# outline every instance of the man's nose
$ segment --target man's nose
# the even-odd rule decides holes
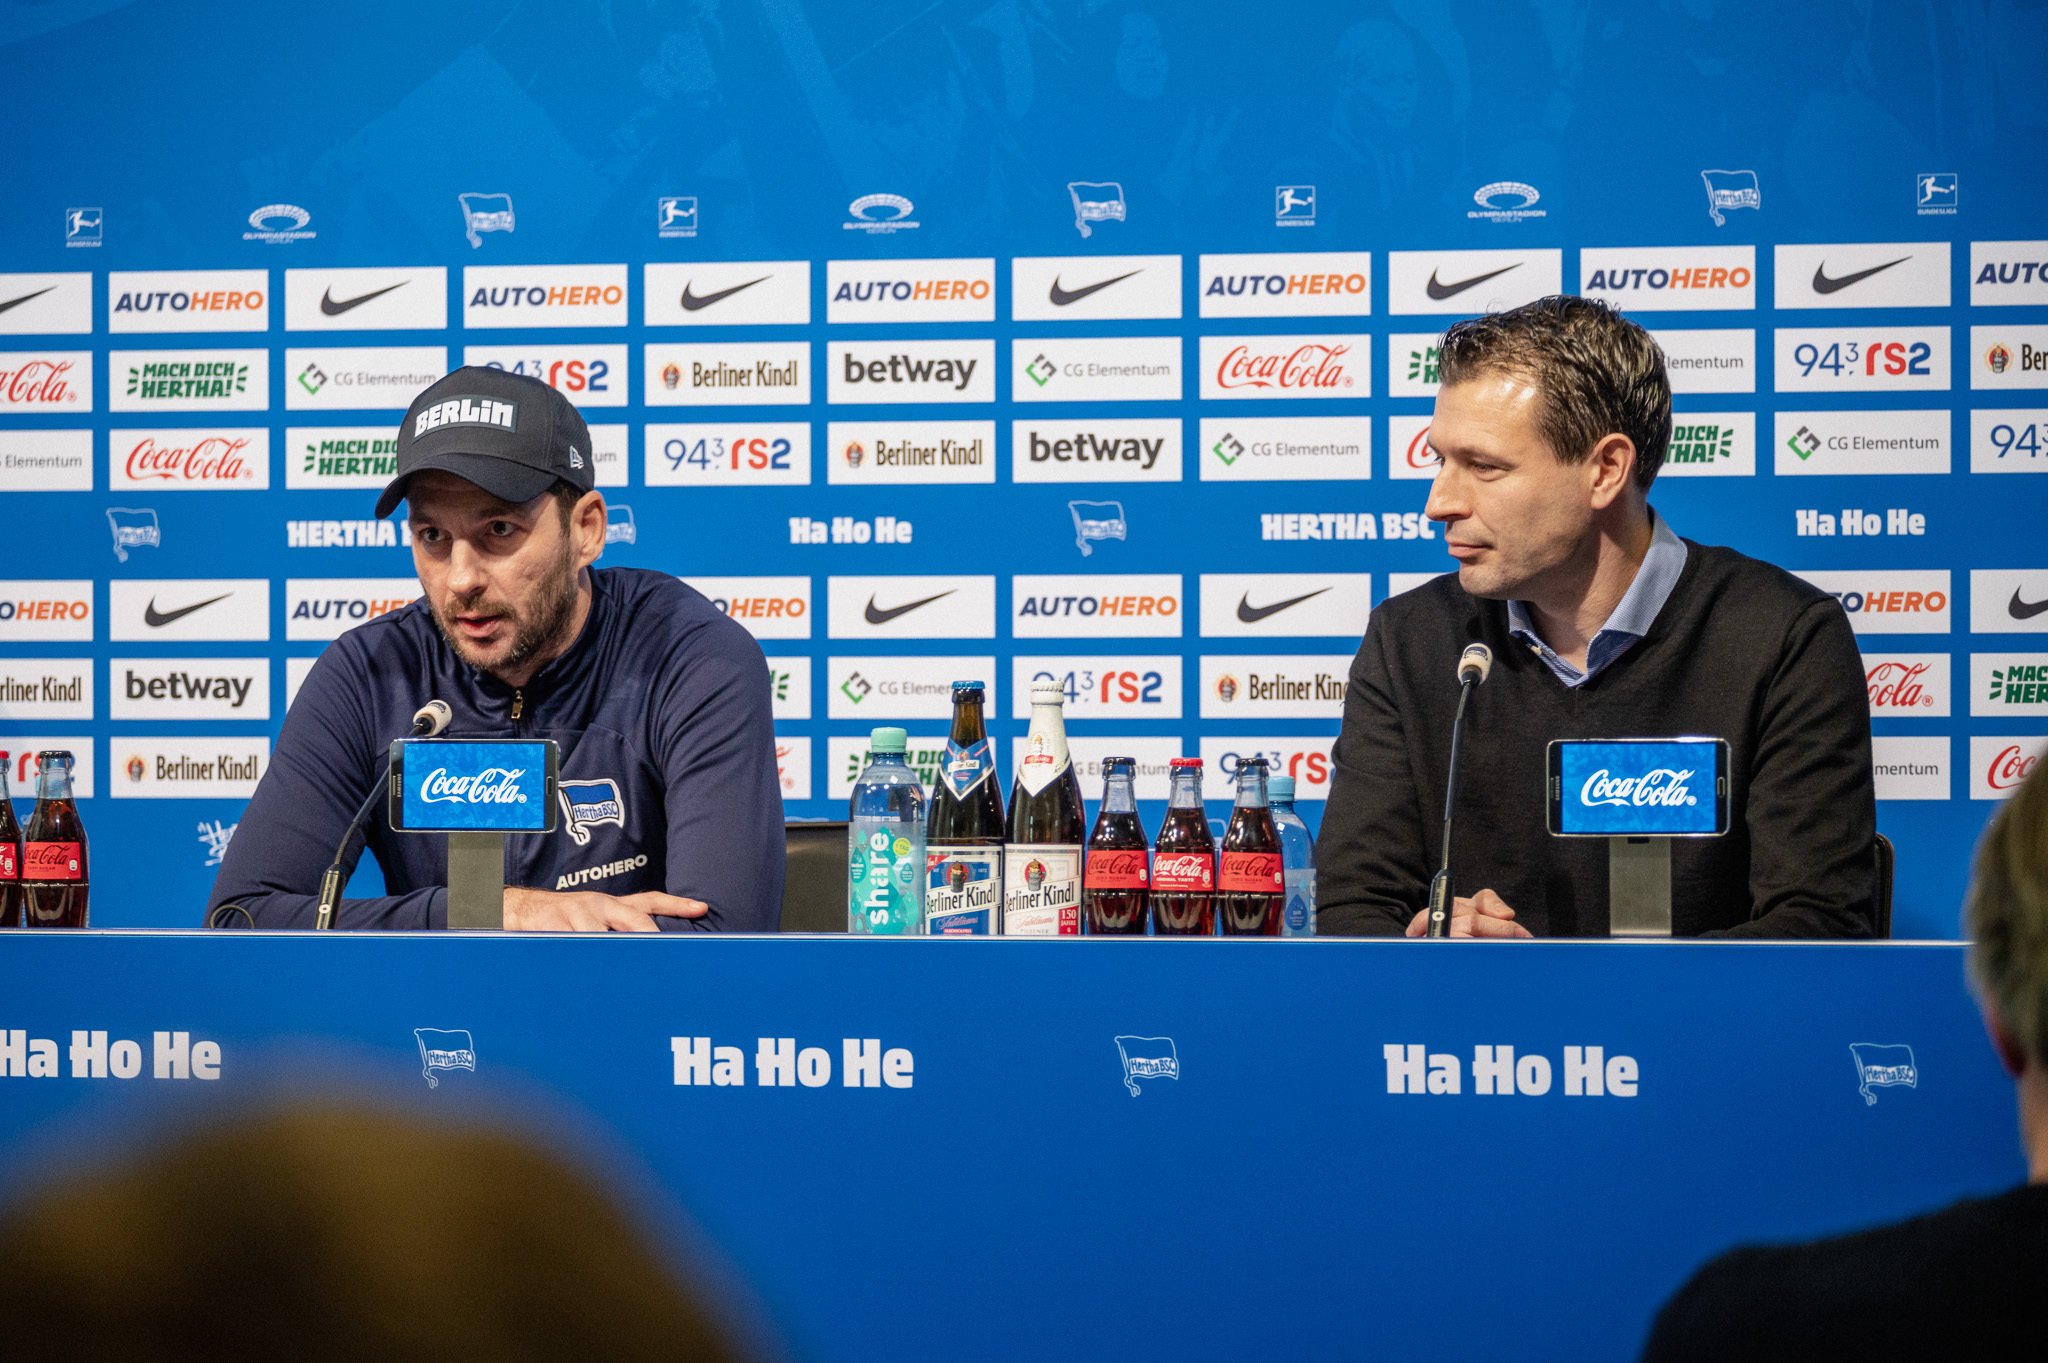
[[[1457,473],[1455,465],[1447,461],[1440,464],[1438,472],[1433,481],[1425,504],[1424,515],[1433,521],[1446,523],[1466,518],[1471,513],[1463,478]]]
[[[458,597],[468,597],[479,593],[487,581],[481,556],[465,539],[456,538],[450,551],[446,581],[449,592]]]

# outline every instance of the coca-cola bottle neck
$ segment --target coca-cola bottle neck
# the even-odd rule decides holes
[[[1239,808],[1267,808],[1269,804],[1267,789],[1267,768],[1263,762],[1244,762],[1238,766],[1235,806]]]
[[[1130,767],[1113,763],[1105,768],[1105,783],[1101,813],[1126,813],[1135,811],[1134,777]]]
[[[1201,768],[1177,768],[1171,771],[1169,808],[1201,808],[1203,804],[1201,785]]]
[[[40,801],[51,800],[68,800],[72,798],[72,758],[66,754],[58,757],[40,757],[37,773],[36,799]]]

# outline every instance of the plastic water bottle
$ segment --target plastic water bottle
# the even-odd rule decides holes
[[[854,934],[901,935],[922,933],[926,835],[926,801],[919,779],[906,762],[907,734],[903,728],[887,727],[872,730],[869,761],[856,782],[849,808],[849,932]]]
[[[1285,894],[1280,935],[1290,937],[1307,937],[1316,934],[1316,891],[1313,835],[1293,809],[1295,786],[1294,778],[1279,776],[1269,781],[1269,796],[1274,820],[1280,836]]]

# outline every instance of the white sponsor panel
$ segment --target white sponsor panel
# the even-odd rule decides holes
[[[2048,241],[2013,241],[1972,242],[1970,246],[1970,305],[1974,307],[2028,305],[2048,305]]]
[[[1296,781],[1296,801],[1325,800],[1328,796],[1333,767],[1330,755],[1335,735],[1287,737],[1204,736],[1201,740],[1200,756],[1203,760],[1203,794],[1205,801],[1231,801],[1235,796],[1238,765],[1246,759],[1262,758],[1268,763],[1268,776],[1288,775]]]
[[[1971,610],[1971,632],[1976,633],[2048,633],[2048,568],[2035,569],[1977,569],[1970,572]]]
[[[1673,394],[1751,393],[1756,390],[1756,332],[1752,329],[1686,329],[1661,329],[1650,333],[1665,354],[1667,374]]]
[[[1951,411],[1941,409],[1921,411],[1838,411],[1776,412],[1774,420],[1774,455],[1776,475],[1947,474],[1951,467]]]
[[[805,325],[810,322],[810,261],[776,261],[651,263],[644,266],[643,317],[648,326]]]
[[[91,334],[93,327],[91,272],[66,272],[58,273],[0,273],[0,335]]]
[[[934,484],[990,484],[996,481],[996,422],[990,421],[902,421],[832,422],[827,426],[828,483],[853,485]]]
[[[775,740],[778,780],[782,799],[786,801],[809,800],[812,792],[812,741],[809,737],[777,734]]]
[[[834,656],[827,659],[826,680],[827,716],[832,719],[870,720],[950,719],[953,712],[952,687],[957,680],[982,680],[986,689],[984,714],[999,714],[994,656]]]
[[[189,491],[265,490],[269,488],[269,429],[262,427],[245,428],[185,427],[146,430],[114,429],[108,435],[109,486],[110,490]]]
[[[2048,472],[2048,409],[2018,409],[1990,410],[1980,409],[1971,411],[1970,471],[1976,473],[2007,473]]]
[[[777,721],[808,719],[812,717],[812,689],[813,659],[807,655],[767,656],[769,674],[772,718]]]
[[[266,579],[200,579],[132,580],[115,579],[109,582],[109,640],[117,641],[181,642],[186,641],[267,641],[270,636],[270,581]]]
[[[1171,795],[1170,762],[1183,753],[1183,740],[1178,737],[1123,737],[1091,735],[1069,735],[1068,750],[1077,778],[1084,792],[1100,792],[1103,788],[1105,761],[1112,757],[1127,757],[1135,760],[1134,795],[1137,800],[1167,800]]]
[[[827,344],[827,401],[834,404],[930,403],[982,403],[995,401],[995,343],[991,340],[888,340],[868,342],[834,341]]]
[[[89,430],[9,430],[0,430],[0,491],[90,491],[93,487],[93,432]]]
[[[1200,658],[1200,712],[1203,719],[1253,718],[1340,718],[1352,655],[1204,655]]]
[[[1948,307],[1951,300],[1951,247],[1944,242],[1821,244],[1780,244],[1775,247],[1774,271],[1775,305],[1778,309]]]
[[[411,604],[423,595],[416,577],[385,578],[286,579],[286,640],[292,642],[333,640],[350,629]]]
[[[1363,480],[1372,477],[1372,425],[1369,416],[1337,417],[1256,417],[1204,418],[1200,420],[1198,463],[1201,481],[1272,481]]]
[[[447,348],[438,346],[397,347],[289,348],[285,351],[286,410],[405,410],[422,391],[449,373]]]
[[[260,349],[111,351],[108,355],[109,412],[139,412],[264,411],[269,409],[269,350]]]
[[[45,751],[67,751],[73,755],[72,782],[74,797],[81,799],[95,798],[96,765],[94,758],[94,740],[88,736],[10,735],[0,737],[0,766],[6,769],[14,798],[26,801],[34,799],[37,752]]]
[[[648,486],[805,486],[811,482],[811,427],[808,422],[649,424],[644,428],[644,480]]]
[[[269,763],[270,739],[239,737],[167,738],[116,736],[109,738],[109,755],[114,768],[110,793],[115,798],[154,799],[181,798],[250,799]]]
[[[2048,717],[2048,653],[2020,653],[1998,652],[1970,654],[1971,715],[1985,717],[2015,716]]]
[[[1142,256],[1024,257],[1011,259],[1012,321],[1169,320],[1182,318],[1182,258],[1178,255]]]
[[[630,427],[625,423],[585,423],[592,445],[591,454],[595,487],[627,487],[630,483]]]
[[[286,678],[286,709],[289,710],[312,668],[318,660],[317,658],[285,658]]]
[[[834,260],[827,261],[827,320],[830,324],[917,322],[991,322],[995,320],[995,262],[993,258],[952,259]]]
[[[118,720],[269,720],[271,662],[266,658],[116,658],[108,660],[109,717]]]
[[[1674,412],[1672,436],[1658,477],[1731,476],[1752,476],[1756,473],[1755,413],[1700,413]]]
[[[1872,737],[1872,751],[1875,798],[1883,800],[1945,801],[1951,799],[1951,739],[1947,736],[1895,735],[1877,735]]]
[[[1370,573],[1273,573],[1269,574],[1201,574],[1201,633],[1203,637],[1340,637],[1356,639],[1363,635],[1371,608]]]
[[[1179,336],[1157,337],[1082,338],[1078,337],[1021,338],[1011,340],[1012,402],[1177,401],[1182,397],[1183,343]]]
[[[91,658],[0,658],[0,720],[94,719],[94,664]]]
[[[1972,800],[2001,800],[2010,798],[2048,751],[2048,735],[2035,734],[2016,736],[1970,736],[1970,781]]]
[[[463,325],[469,329],[525,327],[627,326],[627,265],[607,265],[467,266],[463,272]]]
[[[1346,335],[1238,336],[1204,336],[1200,338],[1201,398],[1208,399],[1368,398],[1371,394],[1370,372],[1371,336],[1363,334]]]
[[[827,738],[827,767],[824,797],[838,802],[849,799],[869,751],[869,736],[832,736]],[[904,758],[928,792],[935,786],[947,743],[947,733],[943,728],[933,733],[909,735]],[[999,750],[1002,743],[991,738],[992,747]]]
[[[1016,639],[1039,638],[1181,638],[1184,632],[1185,607],[1183,579],[1179,574],[1079,575],[1016,575],[1011,580],[1011,636]]]
[[[1721,246],[1581,248],[1579,266],[1579,296],[1599,299],[1627,312],[1666,311],[1751,310],[1757,306],[1755,247],[1746,245]]]
[[[1371,252],[1207,254],[1200,256],[1199,314],[1202,318],[1364,316],[1371,314]]]
[[[1947,391],[1951,386],[1951,329],[1944,326],[1926,327],[1810,328],[1777,328],[1774,333],[1776,389],[1781,392],[1848,392]]]
[[[2048,387],[2048,325],[2019,326],[1998,325],[1971,327],[1970,383],[1971,389],[2036,389]]]
[[[1866,687],[1872,717],[1945,718],[1951,715],[1951,659],[1948,653],[1865,653],[1861,654],[1866,676]]]
[[[622,407],[628,404],[629,370],[628,345],[617,344],[574,346],[465,346],[464,365],[487,367],[542,380],[561,391],[580,409],[591,407]]]
[[[810,576],[755,576],[737,577],[688,575],[681,579],[708,598],[719,611],[742,624],[756,639],[785,640],[811,638],[813,611]]]
[[[1440,464],[1428,443],[1428,438],[1432,417],[1427,415],[1412,416],[1396,415],[1388,417],[1388,458],[1390,479],[1434,480]]]
[[[361,425],[355,426],[287,428],[285,443],[285,486],[290,489],[381,489],[396,475],[397,425]]]
[[[1864,570],[1800,571],[1793,574],[1835,597],[1842,604],[1856,634],[1893,633],[1951,633],[1951,573],[1947,570]]]
[[[1182,423],[1176,418],[1017,420],[1012,422],[1011,463],[1013,483],[1086,483],[1179,482],[1182,478]]]
[[[0,580],[0,642],[91,641],[94,636],[93,615],[94,583],[88,580]]]
[[[1395,596],[1420,587],[1440,577],[1454,574],[1455,570],[1450,573],[1436,572],[1405,572],[1388,574],[1387,597]]]
[[[1388,395],[1395,397],[1434,397],[1439,389],[1439,366],[1441,333],[1392,333],[1387,339]]]
[[[287,331],[445,330],[447,326],[447,270],[439,266],[412,267],[294,268],[285,270],[285,326]]]
[[[269,329],[269,283],[266,269],[185,271],[111,272],[108,277],[108,331],[112,333],[261,332]]]
[[[1563,293],[1561,249],[1479,250],[1391,251],[1388,257],[1388,311],[1392,314],[1441,314],[1471,316],[1510,309],[1546,296]]]
[[[931,576],[833,576],[828,579],[828,636],[834,639],[995,638],[995,578],[991,576]]]
[[[93,411],[93,368],[91,351],[0,351],[0,414],[56,413],[61,414],[84,413]]]
[[[647,406],[757,405],[807,405],[811,400],[811,345],[806,341],[671,344],[653,342],[644,347],[643,400]]]
[[[1025,656],[1014,656],[1012,673],[1013,719],[1030,718],[1030,689],[1035,682],[1058,681],[1065,695],[1064,712],[1068,719],[1178,719],[1182,717],[1183,658],[1175,655]]]

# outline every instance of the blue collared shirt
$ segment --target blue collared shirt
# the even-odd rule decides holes
[[[1567,688],[1578,688],[1607,667],[1645,635],[1674,590],[1688,556],[1687,546],[1653,510],[1653,540],[1633,580],[1620,602],[1588,646],[1584,672],[1555,652],[1538,636],[1525,601],[1507,600],[1510,634],[1538,655]]]

